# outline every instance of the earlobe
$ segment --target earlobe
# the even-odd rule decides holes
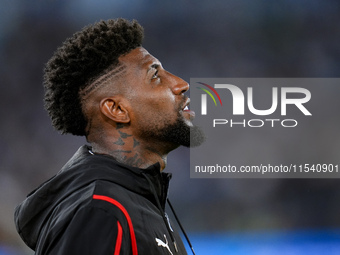
[[[100,109],[101,113],[105,115],[108,118],[112,120],[117,123],[126,123],[130,122],[130,119],[128,111],[122,102],[117,98],[104,98],[100,103]]]

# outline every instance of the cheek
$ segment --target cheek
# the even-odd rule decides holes
[[[144,90],[143,93],[135,93],[131,101],[131,107],[135,121],[140,122],[145,122],[149,121],[154,123],[157,121],[161,121],[174,122],[179,112],[180,108],[176,102],[176,98],[174,94],[169,91],[160,91],[154,90],[146,92]]]
[[[157,111],[162,112],[172,112],[177,108],[176,104],[175,97],[170,91],[162,91],[162,93],[156,93],[150,94],[143,98],[140,103],[142,105],[146,105],[144,106],[148,108],[148,110],[155,112]]]
[[[152,129],[154,128],[159,129],[171,124],[175,123],[178,117],[178,114],[173,105],[165,103],[164,101],[154,101],[141,105],[135,112],[135,124],[142,128],[142,127]]]

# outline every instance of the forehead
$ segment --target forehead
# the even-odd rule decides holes
[[[142,47],[138,47],[138,48],[132,50],[127,54],[120,57],[119,58],[119,62],[126,65],[128,67],[137,67],[145,69],[147,69],[152,65],[156,64],[161,65],[160,61],[150,54],[147,50]]]

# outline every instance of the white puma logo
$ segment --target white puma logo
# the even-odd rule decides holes
[[[166,243],[165,243],[161,240],[157,238],[155,238],[156,241],[159,247],[160,246],[167,248],[171,255],[173,255],[173,254],[170,249],[168,243],[168,241],[165,234],[164,235],[164,236]]]

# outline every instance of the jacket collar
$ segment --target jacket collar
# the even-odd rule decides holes
[[[165,204],[170,180],[172,176],[170,173],[161,172],[159,162],[145,169],[130,166],[119,162],[109,155],[96,154],[90,153],[91,147],[85,145],[80,147],[74,155],[65,165],[57,175],[77,175],[78,177],[79,183],[86,182],[91,182],[97,180],[107,180],[120,185],[127,189],[138,193],[146,197],[154,202],[154,198],[153,190],[144,175],[148,176],[152,183],[157,196],[162,206],[166,205]]]

